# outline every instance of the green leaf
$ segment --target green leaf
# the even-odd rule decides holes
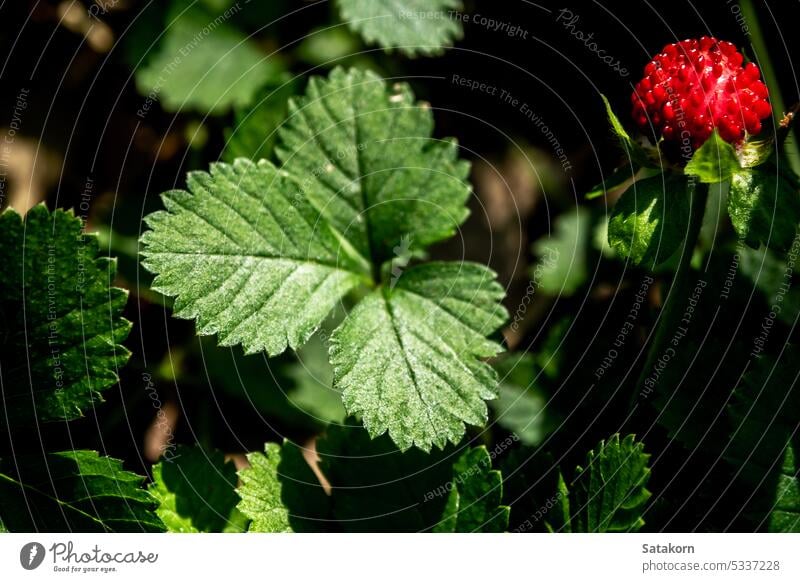
[[[336,0],[342,19],[368,43],[377,44],[387,49],[395,48],[408,56],[441,54],[444,48],[451,45],[454,40],[460,39],[463,33],[461,21],[454,12],[462,9],[462,0]]]
[[[44,456],[18,456],[0,461],[0,518],[11,532],[156,532],[164,530],[164,525],[154,511],[157,505],[155,498],[140,486],[145,478],[123,470],[121,461],[108,457],[104,457],[93,451],[79,450],[49,453]]]
[[[311,30],[303,39],[296,51],[297,57],[306,63],[315,66],[330,67],[332,63],[350,62],[363,60],[368,61],[372,55],[361,51],[359,38],[348,29],[337,26],[333,27],[326,26]]]
[[[435,530],[441,532],[505,532],[508,525],[510,507],[502,505],[503,491],[503,483],[500,471],[491,469],[491,458],[486,448],[482,446],[476,448],[468,449],[460,455],[453,468],[453,476],[454,486],[451,491],[445,508],[444,519]]]
[[[622,196],[615,205],[608,226],[608,237],[610,246],[623,257],[627,257],[637,265],[653,268],[667,260],[680,248],[688,229],[691,199],[686,180],[680,177],[660,175],[635,182]]]
[[[342,389],[345,406],[350,414],[359,414],[372,437],[388,432],[402,450],[414,445],[429,451],[432,444],[442,447],[449,441],[457,444],[465,432],[464,423],[482,425],[487,419],[486,400],[496,397],[496,374],[484,360],[501,352],[500,344],[484,337],[498,330],[508,315],[499,303],[504,291],[494,279],[494,273],[480,265],[433,262],[411,268],[402,274],[393,289],[379,288],[361,301],[332,336],[330,353],[335,385]]]
[[[685,175],[697,177],[701,183],[714,183],[723,182],[729,179],[742,169],[734,147],[723,140],[715,130],[707,141],[699,148],[695,152],[685,168]]]
[[[538,445],[552,428],[545,406],[547,402],[547,396],[535,382],[540,371],[536,365],[534,355],[527,353],[510,355],[497,361],[494,366],[500,378],[498,399],[489,401],[499,425],[514,433],[523,444],[531,446]]]
[[[768,532],[790,533],[800,533],[800,480],[798,476],[800,472],[800,466],[797,455],[800,449],[796,443],[786,446],[775,489],[774,504],[770,512],[766,528]]]
[[[604,532],[637,531],[645,524],[641,516],[650,494],[645,487],[650,474],[648,466],[649,455],[643,453],[643,443],[636,443],[633,435],[629,435],[620,441],[619,435],[613,435],[607,443],[603,441],[593,450],[588,453],[585,468],[578,467],[571,488],[570,506],[572,512],[570,521],[572,532]]]
[[[585,194],[585,199],[590,200],[604,196],[610,191],[617,188],[629,180],[633,180],[640,168],[635,162],[631,165],[626,165],[616,169],[603,181],[593,187],[590,191]]]
[[[799,448],[797,411],[800,406],[800,391],[797,385],[800,363],[796,347],[788,344],[779,357],[758,357],[735,390],[730,407],[731,435],[725,457],[736,469],[735,478],[747,488],[746,494],[747,504],[742,509],[759,528],[764,527],[769,531],[781,531],[800,532],[800,484],[797,462]]]
[[[312,339],[297,351],[298,360],[288,371],[289,376],[294,380],[295,388],[289,395],[290,402],[294,405],[319,421],[341,423],[347,415],[342,402],[341,393],[333,387],[333,370],[328,360],[328,346],[317,333]]]
[[[572,532],[572,527],[570,509],[569,491],[562,474],[559,470],[557,473],[557,482],[556,493],[553,499],[553,509],[545,523],[547,530],[551,533],[559,531],[565,532]]]
[[[737,234],[750,246],[757,247],[761,244],[776,250],[785,251],[792,245],[800,219],[800,193],[788,180],[778,174],[773,166],[765,169],[740,172],[732,177],[728,199],[728,211]]]
[[[250,102],[260,87],[280,74],[281,69],[274,58],[269,58],[244,34],[230,24],[230,19],[241,10],[237,4],[222,12],[207,9],[196,3],[183,0],[172,4],[166,18],[164,37],[155,50],[155,54],[135,71],[137,89],[147,99],[140,110],[145,114],[155,100],[167,111],[191,110],[217,115],[227,112],[234,106],[243,106]]]
[[[80,417],[85,410],[102,401],[101,391],[118,382],[117,370],[128,360],[129,352],[119,344],[127,337],[131,324],[120,316],[127,301],[127,291],[110,286],[115,274],[116,262],[106,257],[97,257],[99,248],[96,236],[82,234],[82,221],[71,214],[60,210],[50,213],[42,204],[31,209],[24,220],[14,210],[7,210],[0,217],[0,249],[4,262],[0,283],[0,327],[2,339],[0,354],[0,383],[3,387],[3,397],[0,403],[0,426],[33,426],[38,421],[68,420]]]
[[[217,451],[207,451],[199,447],[187,447],[183,446],[178,448],[175,455],[161,461],[153,467],[153,482],[148,489],[159,502],[157,513],[167,527],[169,532],[191,533],[202,532],[221,532],[228,526],[230,517],[239,499],[234,491],[237,484],[236,470],[232,462],[225,462],[224,455]]]
[[[233,126],[225,128],[226,145],[221,157],[232,164],[237,157],[245,157],[254,161],[271,158],[277,138],[278,129],[287,117],[289,98],[295,94],[296,84],[291,82],[286,82],[280,85],[269,85],[261,90],[251,106],[235,108]]]
[[[630,136],[613,110],[610,102],[604,94],[600,94],[604,104],[609,122],[614,133],[620,140],[627,149],[631,149],[633,142]]]
[[[264,159],[257,164],[239,158],[232,166],[224,163],[212,164],[210,173],[192,172],[187,180],[190,192],[175,190],[162,195],[167,210],[153,213],[145,219],[152,230],[142,235],[144,266],[157,275],[151,288],[166,295],[175,296],[174,315],[180,318],[197,320],[197,333],[203,335],[218,334],[222,347],[242,343],[247,354],[263,350],[272,355],[303,344],[340,299],[364,278],[361,265],[342,253],[338,236],[319,220],[319,215],[305,200],[296,184]]]
[[[266,456],[259,453],[248,455],[252,467],[241,472],[240,509],[253,520],[249,531],[317,531],[386,532],[455,531],[503,531],[507,526],[508,508],[501,505],[502,481],[499,472],[492,470],[490,457],[484,446],[459,453],[452,448],[427,454],[415,449],[400,452],[386,435],[372,440],[362,426],[330,425],[326,435],[317,441],[318,466],[328,485],[327,493],[306,463],[298,446],[286,440],[282,446],[266,444]]]
[[[327,434],[318,444],[320,467],[331,486],[332,515],[346,531],[399,532],[435,531],[439,532],[502,531],[507,527],[508,507],[501,506],[502,482],[499,472],[492,470],[490,456],[484,447],[456,451],[452,449],[425,454],[418,450],[399,451],[386,435],[372,440],[361,427],[330,426]]]
[[[510,530],[519,533],[536,532],[569,531],[569,510],[568,493],[562,476],[551,455],[540,448],[526,447],[511,448],[500,460],[500,468],[504,481],[504,499],[511,507],[511,515]]]
[[[557,296],[569,296],[575,293],[587,280],[587,252],[591,227],[590,212],[584,208],[578,207],[573,211],[569,211],[561,215],[556,219],[554,231],[550,237],[538,239],[533,245],[533,252],[539,259],[533,268],[532,277],[538,286],[546,293]]]
[[[318,331],[295,355],[286,353],[274,358],[268,358],[264,353],[245,355],[239,347],[225,348],[216,346],[213,338],[204,337],[199,339],[198,345],[200,349],[186,365],[186,370],[198,370],[201,374],[195,381],[210,390],[209,398],[214,398],[213,393],[219,391],[236,399],[232,405],[241,407],[245,410],[253,410],[278,431],[290,429],[311,433],[319,433],[327,422],[344,420],[345,414],[340,393],[332,388],[332,370],[327,359],[327,346],[320,340]],[[324,323],[322,330],[327,331]]]
[[[282,446],[274,443],[266,443],[264,453],[251,453],[247,456],[250,467],[239,472],[241,484],[237,491],[241,499],[237,508],[251,520],[249,532],[300,532],[323,531],[329,510],[329,502],[319,481],[303,457],[302,449],[286,440]]]
[[[175,298],[175,317],[196,320],[199,335],[218,334],[221,346],[243,344],[246,354],[263,350],[272,355],[303,345],[342,297],[361,284],[373,288],[332,335],[331,363],[334,367],[334,391],[341,392],[348,412],[362,415],[373,437],[387,431],[403,449],[415,444],[425,449],[462,438],[465,423],[482,424],[487,416],[485,400],[495,396],[495,375],[481,359],[498,354],[501,346],[485,337],[496,332],[508,316],[498,301],[504,296],[491,271],[474,264],[434,263],[405,270],[409,257],[420,257],[425,246],[451,235],[466,215],[468,165],[457,160],[455,143],[431,140],[432,118],[429,109],[415,104],[408,88],[400,84],[391,95],[375,74],[336,69],[328,80],[311,79],[306,97],[291,105],[291,120],[281,130],[283,170],[278,170],[265,160],[255,163],[244,159],[212,165],[210,173],[194,172],[187,178],[190,192],[175,190],[162,195],[167,211],[156,212],[145,219],[152,230],[142,235],[144,266],[156,274],[152,288]]]
[[[290,118],[281,128],[277,153],[286,170],[298,178],[308,199],[338,231],[343,233],[361,255],[370,259],[375,268],[395,256],[395,248],[405,243],[413,251],[452,236],[468,214],[464,205],[471,191],[466,181],[469,164],[457,159],[457,145],[451,140],[432,139],[433,119],[430,107],[414,103],[414,97],[408,85],[397,83],[389,90],[383,80],[374,73],[353,69],[346,71],[337,67],[327,79],[311,77],[305,97],[290,102]]]
[[[628,133],[615,113],[609,101],[605,96],[601,94],[602,99],[606,110],[607,116],[613,132],[622,147],[635,166],[656,167],[660,167],[660,161],[654,161],[641,145],[633,140]]]
[[[781,308],[777,316],[779,320],[792,326],[800,314],[800,288],[796,277],[785,259],[781,259],[775,252],[764,246],[755,249],[743,246],[737,249],[740,271],[750,283],[761,291],[769,306],[780,302]]]
[[[330,426],[325,437],[319,441],[317,447],[320,459],[320,468],[331,485],[331,514],[346,532],[410,532],[431,531],[446,522],[450,528],[454,526],[453,513],[445,514],[446,502],[452,489],[457,486],[452,469],[457,453],[450,447],[446,452],[436,451],[429,455],[415,449],[400,451],[386,435],[372,439],[361,426]]]

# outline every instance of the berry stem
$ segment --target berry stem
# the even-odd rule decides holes
[[[687,235],[682,248],[679,263],[663,305],[661,312],[657,318],[655,335],[648,351],[646,362],[639,375],[630,400],[631,407],[637,403],[641,388],[648,376],[652,371],[658,357],[662,352],[669,332],[674,330],[676,322],[680,320],[682,314],[680,310],[683,305],[682,299],[686,297],[689,284],[689,273],[694,250],[698,240],[708,199],[709,185],[702,183],[696,183],[689,186],[693,191],[690,196],[691,207]]]
[[[773,104],[773,113],[776,120],[776,125],[787,111],[779,83],[766,44],[758,15],[752,0],[740,0],[739,4],[744,18],[748,26],[750,40],[763,75],[764,80],[767,84],[770,92],[770,98]],[[785,151],[788,162],[794,172],[800,175],[800,146],[797,142],[795,131],[789,130],[792,135],[792,139],[785,140]]]

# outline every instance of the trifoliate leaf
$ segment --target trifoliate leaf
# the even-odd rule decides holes
[[[341,250],[339,239],[305,200],[296,184],[264,159],[257,164],[240,158],[232,166],[224,163],[212,164],[210,173],[192,172],[188,179],[189,192],[176,190],[165,193],[162,198],[168,211],[159,211],[147,217],[146,222],[153,229],[142,236],[144,267],[157,274],[152,286],[154,290],[175,297],[174,312],[175,317],[197,319],[197,332],[202,335],[219,334],[220,345],[227,346],[241,343],[249,354],[263,349],[274,356],[288,347],[296,348],[307,340],[340,298],[364,278],[362,267]]]
[[[691,196],[685,179],[660,175],[635,182],[622,196],[615,205],[608,226],[608,238],[610,246],[623,257],[627,257],[636,264],[649,268],[653,268],[668,259],[679,249],[686,235],[689,223]]]
[[[421,55],[436,55],[441,53],[445,47],[449,46],[463,35],[461,21],[454,13],[462,8],[462,0],[338,0],[338,5],[341,16],[353,30],[361,34],[365,41],[371,44],[378,44],[387,49],[395,48],[409,56]]]
[[[362,417],[365,426],[373,437],[387,432],[402,450],[414,445],[428,451],[433,444],[442,447],[449,441],[457,444],[465,432],[464,423],[482,425],[487,419],[486,400],[496,397],[496,374],[483,359],[496,355],[501,349],[500,345],[485,337],[498,329],[508,316],[498,301],[503,295],[502,289],[494,280],[494,273],[479,264],[434,262],[414,267],[403,273],[393,288],[379,288],[361,301],[332,336],[330,353],[335,385],[343,391],[343,399],[348,412]]]
[[[199,447],[187,447],[183,446],[178,448],[176,454],[160,462],[153,467],[153,482],[148,489],[159,502],[157,513],[167,527],[169,532],[194,533],[199,532],[222,532],[228,526],[230,517],[238,501],[235,489],[237,483],[236,470],[232,462],[225,462],[224,455],[217,451],[207,451]]]
[[[792,185],[790,181],[780,175],[774,167],[765,166],[761,169],[739,172],[732,177],[728,199],[728,211],[737,234],[750,246],[757,247],[761,244],[776,250],[785,251],[790,247],[795,237],[800,218],[800,191]]]
[[[222,156],[224,160],[232,163],[237,157],[245,157],[254,161],[271,158],[277,138],[277,132],[287,115],[289,98],[295,94],[295,83],[287,82],[280,85],[269,85],[263,88],[248,107],[235,107],[233,126],[225,129],[226,145]]]
[[[3,387],[3,397],[0,401],[0,427],[32,425],[37,421],[52,421],[78,418],[94,404],[102,401],[101,391],[118,381],[117,370],[128,360],[129,352],[119,344],[127,337],[131,324],[120,316],[127,300],[127,291],[109,286],[115,275],[115,261],[98,256],[97,236],[82,234],[82,221],[70,213],[59,210],[51,213],[41,204],[31,209],[24,220],[13,209],[0,214],[0,249],[4,262],[0,283],[0,335],[3,339],[0,354],[0,383]]]
[[[222,12],[208,10],[196,3],[183,0],[173,4],[166,17],[164,37],[155,50],[156,54],[135,72],[137,89],[148,99],[142,109],[145,113],[154,101],[158,101],[165,110],[172,111],[191,109],[210,114],[223,114],[233,106],[246,106],[264,83],[279,76],[281,70],[274,58],[267,58],[249,38],[230,24],[230,19],[239,11],[238,4]]]
[[[323,531],[330,510],[328,499],[319,481],[303,457],[302,449],[287,441],[281,446],[274,443],[266,443],[264,453],[252,453],[247,456],[251,466],[239,472],[241,484],[237,491],[241,499],[238,509],[251,520],[249,531],[269,533]]]
[[[547,397],[536,383],[536,378],[540,371],[536,365],[534,357],[531,353],[521,353],[502,358],[494,365],[500,379],[498,398],[489,402],[499,425],[513,432],[523,444],[531,446],[539,445],[551,428],[545,409]]]
[[[280,141],[276,151],[286,170],[298,178],[307,197],[339,232],[343,233],[359,253],[377,266],[396,255],[395,249],[405,243],[413,251],[452,236],[468,214],[464,205],[471,191],[465,180],[470,166],[457,158],[457,146],[453,141],[432,139],[433,118],[429,107],[414,103],[414,97],[408,85],[398,83],[388,90],[384,81],[372,72],[336,69],[325,79],[311,77],[305,98],[290,101],[289,121],[279,130]]]
[[[555,296],[569,296],[575,293],[587,280],[587,254],[589,237],[591,233],[591,221],[588,209],[578,207],[559,216],[556,222],[552,236],[537,240],[533,246],[534,253],[539,259],[533,268],[532,278],[542,291]]]
[[[0,460],[0,517],[10,531],[29,532],[154,532],[164,531],[164,525],[154,511],[157,505],[156,499],[141,486],[144,478],[123,470],[121,461],[108,457],[104,457],[93,451],[79,450],[49,453],[45,457],[21,456]]]
[[[504,532],[508,526],[510,507],[502,505],[503,491],[503,480],[500,472],[491,468],[491,458],[486,448],[482,446],[464,451],[453,466],[453,475],[454,485],[447,502],[443,520],[436,530],[441,532],[445,531],[470,533],[475,532]]]
[[[734,147],[719,136],[718,132],[714,131],[707,141],[699,148],[695,152],[685,168],[685,175],[694,176],[702,183],[716,183],[723,182],[729,179],[742,169]]]
[[[334,70],[329,80],[312,79],[307,96],[291,106],[291,120],[281,129],[283,171],[262,160],[257,165],[246,159],[212,165],[210,173],[190,173],[187,191],[170,191],[163,196],[167,211],[156,212],[145,219],[152,230],[142,235],[144,266],[157,274],[152,289],[175,297],[175,316],[196,319],[199,335],[218,334],[221,346],[242,344],[248,354],[262,349],[273,355],[302,345],[341,298],[361,283],[373,289],[333,334],[334,390],[342,393],[348,411],[362,415],[373,436],[388,431],[403,449],[415,444],[425,449],[460,439],[466,422],[479,425],[486,420],[486,400],[496,392],[491,368],[479,360],[497,354],[498,344],[485,338],[497,330],[507,315],[498,302],[504,296],[491,271],[475,265],[437,263],[403,271],[410,257],[419,257],[424,247],[452,234],[467,214],[464,203],[470,189],[463,181],[469,166],[457,160],[455,144],[431,140],[432,118],[429,109],[414,104],[410,91],[403,84],[389,95],[382,80],[368,72]],[[403,265],[388,261],[400,255]],[[376,354],[381,360],[362,359]]]
[[[649,455],[643,453],[643,443],[636,443],[633,435],[629,435],[620,441],[619,435],[613,435],[607,443],[602,441],[596,448],[588,453],[585,467],[576,468],[576,476],[570,488],[571,528],[574,532],[600,532],[637,531],[645,524],[641,516],[650,494],[645,487],[650,474],[648,466]]]
[[[735,479],[746,487],[747,506],[742,509],[760,530],[800,532],[800,479],[798,475],[798,428],[797,411],[800,406],[800,389],[797,384],[800,365],[795,346],[788,345],[779,359],[772,357],[759,357],[735,389],[730,407],[731,437],[725,456],[736,469]]]

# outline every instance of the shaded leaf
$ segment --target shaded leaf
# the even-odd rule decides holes
[[[222,532],[229,524],[229,520],[238,500],[235,490],[237,483],[236,471],[232,462],[225,462],[224,455],[217,451],[207,451],[197,446],[193,447],[182,446],[176,449],[176,453],[168,459],[164,459],[153,467],[153,482],[148,489],[159,502],[157,513],[170,532],[192,533],[201,532]]]
[[[571,511],[570,527],[573,532],[594,532],[637,531],[645,524],[641,516],[650,494],[645,487],[650,474],[648,466],[649,455],[643,452],[643,444],[635,442],[633,434],[620,440],[619,435],[614,435],[607,442],[601,441],[598,446],[587,454],[586,467],[578,467],[571,488],[569,503]]]
[[[0,335],[2,342],[0,353],[0,381],[3,391],[0,413],[0,426],[32,426],[38,421],[74,420],[103,399],[100,392],[118,381],[117,371],[128,359],[130,352],[119,344],[127,337],[131,324],[121,317],[128,296],[127,291],[110,286],[115,274],[115,261],[98,255],[97,236],[83,234],[81,220],[70,213],[59,210],[50,213],[42,204],[31,209],[24,220],[14,210],[7,210],[0,217],[0,252],[5,259],[0,281]]]
[[[503,493],[503,483],[501,473],[491,468],[491,458],[486,448],[482,446],[476,448],[468,449],[461,454],[453,467],[453,478],[454,484],[446,505],[443,520],[435,531],[467,532],[504,532],[508,526],[510,507],[502,505]]]
[[[461,0],[336,0],[342,18],[355,31],[361,34],[367,43],[376,44],[388,49],[395,48],[409,56],[439,54],[463,34],[461,21],[450,13],[463,9]]]
[[[585,194],[585,199],[590,200],[604,196],[609,192],[617,188],[629,180],[633,180],[639,169],[638,164],[627,165],[617,168],[603,181],[591,188],[591,190]]]
[[[10,531],[23,532],[154,532],[164,531],[164,525],[155,513],[157,503],[155,498],[141,486],[144,478],[124,470],[121,461],[100,455],[95,451],[77,450],[49,453],[44,456],[18,456],[0,461],[0,517]]]
[[[552,427],[545,409],[548,397],[535,382],[539,372],[533,355],[528,353],[510,355],[499,360],[494,366],[498,373],[500,381],[497,399],[490,401],[490,405],[495,414],[498,424],[514,433],[523,444],[531,446],[540,444]]]
[[[372,440],[361,426],[331,425],[317,444],[319,467],[329,485],[327,493],[306,463],[298,446],[286,440],[282,447],[268,443],[266,455],[250,454],[251,468],[241,472],[242,484],[240,509],[253,520],[250,531],[317,531],[380,532],[462,531],[503,531],[507,524],[508,508],[501,506],[502,482],[499,472],[492,470],[490,456],[484,447],[464,450],[460,453],[452,448],[427,454],[416,449],[400,452],[386,435]]]
[[[225,128],[226,145],[222,155],[224,160],[232,163],[237,157],[245,157],[255,161],[272,157],[278,129],[287,117],[289,98],[295,94],[296,84],[288,82],[278,85],[266,85],[247,107],[235,107],[233,126]]]
[[[737,234],[749,245],[755,247],[762,244],[776,250],[787,251],[791,245],[796,235],[797,228],[800,223],[800,193],[789,181],[778,174],[774,167],[766,167],[760,170],[752,170],[735,174],[732,179],[728,199],[728,211]]]
[[[193,109],[200,112],[218,115],[226,112],[233,106],[247,105],[259,89],[266,82],[277,77],[282,70],[273,57],[267,58],[247,36],[231,25],[230,20],[240,9],[238,4],[225,10],[210,10],[196,3],[183,0],[172,4],[166,16],[164,37],[144,64],[135,71],[136,84],[139,92],[150,100],[158,101],[166,111]]]
[[[725,452],[725,457],[736,469],[735,477],[747,490],[747,505],[742,509],[758,527],[773,531],[787,531],[800,532],[800,485],[796,461],[800,423],[796,413],[800,405],[800,391],[797,386],[800,368],[796,347],[789,345],[779,357],[758,357],[735,389],[730,409],[731,433],[730,443]]]
[[[533,246],[533,251],[539,260],[533,269],[533,278],[544,292],[557,296],[569,296],[575,293],[587,280],[587,257],[588,243],[591,232],[591,223],[589,211],[578,206],[574,211],[569,211],[561,215],[556,219],[554,231],[550,237],[538,239]]]
[[[300,532],[323,531],[329,510],[329,502],[320,483],[303,457],[302,449],[286,440],[282,446],[274,443],[266,443],[264,453],[248,453],[250,467],[239,472],[241,484],[237,491],[241,499],[238,509],[251,520],[249,532]]]

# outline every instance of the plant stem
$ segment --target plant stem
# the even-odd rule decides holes
[[[663,349],[666,335],[673,328],[676,321],[681,315],[678,310],[686,293],[689,281],[688,276],[695,247],[696,247],[703,220],[708,198],[709,184],[697,183],[690,199],[690,216],[687,235],[682,248],[679,263],[665,300],[663,307],[657,322],[657,328],[648,352],[646,362],[636,382],[630,401],[631,407],[637,402],[640,388],[653,368],[657,358]]]
[[[777,126],[787,109],[775,71],[766,44],[758,15],[752,0],[740,0],[739,4],[748,29],[751,43],[770,93],[770,97]],[[800,175],[800,146],[797,141],[795,132],[790,131],[790,136],[785,142],[785,153],[792,170]]]

